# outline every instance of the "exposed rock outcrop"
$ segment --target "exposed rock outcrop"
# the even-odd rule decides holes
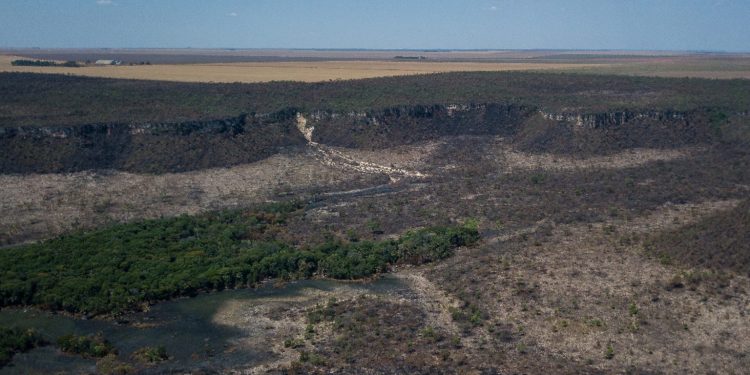
[[[526,118],[536,112],[535,108],[503,104],[469,104],[455,105],[410,106],[388,108],[375,111],[342,114],[320,111],[311,113],[308,117],[308,126],[315,126],[313,141],[327,145],[344,147],[376,149],[417,142],[446,136],[465,135],[500,135],[505,136],[513,134]]]
[[[634,111],[623,110],[598,113],[581,113],[569,112],[553,113],[542,111],[528,119],[510,139],[521,151],[567,154],[606,154],[632,148],[674,148],[709,143],[717,139],[717,123],[712,122],[711,116],[707,111],[699,110],[689,112],[667,111]]]
[[[244,115],[233,118],[199,122],[133,124],[94,124],[69,127],[30,127],[0,128],[0,147],[3,151],[0,157],[0,173],[38,173],[69,172],[93,169],[113,169],[136,172],[150,172],[155,173],[185,171],[221,166],[228,166],[257,161],[272,155],[285,148],[305,145],[306,141],[295,127],[292,117],[283,114],[261,115]]]
[[[567,112],[553,113],[540,110],[542,117],[548,120],[561,121],[573,123],[578,127],[593,129],[614,126],[622,126],[634,121],[651,120],[661,121],[674,120],[684,120],[688,115],[687,113],[675,111],[616,111],[600,113],[577,113]]]
[[[257,161],[289,148],[294,148],[313,143],[321,145],[375,150],[448,136],[467,135],[507,136],[520,150],[529,152],[603,154],[630,148],[672,148],[710,142],[716,138],[717,130],[709,110],[687,112],[622,110],[598,113],[550,112],[531,107],[512,104],[493,103],[481,104],[464,104],[402,106],[362,112],[339,113],[330,111],[314,111],[303,113],[294,108],[266,114],[251,114],[211,121],[189,121],[176,123],[100,124],[60,127],[0,127],[0,173],[68,172],[92,169],[114,169],[127,171],[161,173],[229,166]]]

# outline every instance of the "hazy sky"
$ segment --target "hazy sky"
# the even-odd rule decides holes
[[[471,49],[634,49],[750,51],[750,0],[409,0],[0,0],[0,47],[145,47],[276,48]]]

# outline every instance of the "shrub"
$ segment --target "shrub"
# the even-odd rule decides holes
[[[630,316],[636,316],[639,312],[639,310],[635,302],[631,302],[628,307],[628,309]]]
[[[312,364],[312,365],[321,366],[326,364],[325,360],[319,355],[315,353],[310,353],[304,351],[300,353],[300,362],[308,362]]]
[[[102,358],[109,354],[116,354],[117,350],[100,334],[95,335],[81,336],[70,334],[59,337],[57,341],[58,347],[64,352],[80,355],[87,357]]]
[[[284,341],[284,346],[285,348],[289,348],[296,349],[304,346],[305,345],[304,340],[297,338],[293,339],[288,339]]]
[[[165,361],[169,359],[165,346],[152,347],[148,346],[139,349],[134,352],[132,356],[135,359],[141,362],[150,363],[155,363]]]
[[[605,359],[612,359],[614,356],[615,355],[614,350],[611,344],[608,344],[604,355]]]
[[[136,370],[130,365],[117,360],[117,356],[114,354],[108,354],[101,359],[97,361],[96,365],[96,369],[98,374],[107,375],[124,375],[135,374]]]
[[[532,184],[538,185],[541,184],[545,181],[546,177],[546,175],[544,174],[538,173],[540,174],[535,174],[531,176],[530,181],[531,179]]]

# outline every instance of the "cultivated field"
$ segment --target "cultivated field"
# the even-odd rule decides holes
[[[349,60],[372,61],[389,61],[399,56],[416,57],[423,57],[429,61],[480,62],[512,62],[516,60],[535,60],[550,59],[558,61],[588,59],[619,59],[634,60],[648,58],[681,57],[692,55],[686,52],[662,51],[621,51],[615,50],[601,51],[553,50],[314,50],[292,49],[123,49],[104,48],[106,49],[0,49],[0,54],[20,56],[35,59],[89,61],[101,59],[119,60],[126,64],[148,61],[152,64],[186,64],[211,63],[289,61],[342,61]]]
[[[672,57],[641,59],[629,62],[619,61],[609,61],[609,64],[602,64],[577,70],[577,72],[582,72],[600,74],[613,74],[641,76],[667,77],[680,78],[684,77],[720,79],[750,79],[750,58],[737,56],[711,57]],[[598,62],[605,62],[605,60],[594,60]]]
[[[688,77],[721,79],[750,78],[750,56],[743,54],[710,54],[667,52],[619,51],[380,51],[306,50],[138,50],[69,50],[0,50],[0,72],[24,72],[70,74],[95,77],[193,82],[246,83],[277,81],[315,82],[462,71],[541,71],[669,77]],[[61,61],[71,60],[81,62],[102,59],[122,60],[121,66],[101,66],[87,65],[81,68],[12,66],[10,62],[16,59],[37,59]],[[411,60],[420,56],[426,60]]]
[[[299,61],[230,63],[222,64],[175,64],[120,66],[88,66],[77,68],[12,66],[11,61],[20,57],[0,56],[0,72],[23,72],[69,74],[97,77],[128,79],[144,79],[189,82],[217,82],[224,83],[241,82],[245,83],[279,81],[322,82],[320,81],[355,79],[461,71],[529,71],[591,68],[598,64],[556,63],[502,63],[468,62],[424,62],[402,61],[329,61],[303,62]]]

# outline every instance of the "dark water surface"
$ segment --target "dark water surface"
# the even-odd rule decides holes
[[[289,283],[281,287],[267,286],[257,289],[230,290],[202,295],[192,298],[164,302],[152,306],[150,311],[128,315],[126,324],[100,320],[85,320],[38,310],[6,309],[0,311],[0,325],[8,327],[34,328],[41,332],[49,342],[54,342],[58,336],[73,333],[80,335],[102,333],[119,351],[119,359],[126,359],[136,350],[145,346],[164,345],[172,359],[148,370],[155,373],[202,369],[210,371],[221,371],[243,365],[250,365],[272,359],[275,355],[270,351],[260,351],[245,349],[231,351],[227,350],[230,340],[242,337],[247,334],[231,327],[214,324],[212,317],[224,303],[235,301],[249,301],[261,304],[265,298],[292,297],[303,294],[307,290],[331,291],[335,288],[345,287],[376,294],[408,294],[408,287],[396,278],[387,276],[369,283],[350,283],[325,280],[307,280]],[[53,344],[14,356],[12,364],[0,369],[0,374],[94,373],[96,360],[61,353]]]

